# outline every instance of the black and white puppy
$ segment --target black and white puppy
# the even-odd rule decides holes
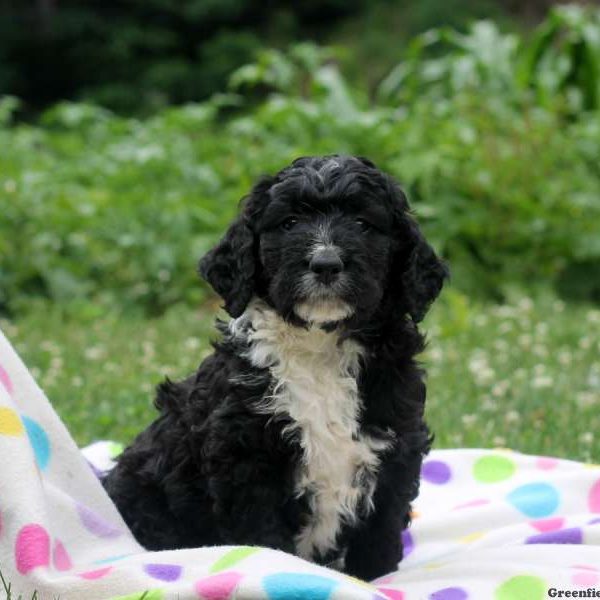
[[[432,440],[424,420],[425,384],[415,357],[425,345],[416,326],[440,291],[448,272],[421,233],[397,184],[367,159],[338,155],[300,158],[274,176],[263,179],[253,189],[221,242],[200,261],[200,273],[221,296],[232,321],[218,324],[223,336],[195,374],[184,381],[159,385],[156,406],[161,414],[125,451],[103,483],[138,541],[148,549],[157,550],[223,544],[260,545],[280,549],[320,563],[336,566],[357,577],[371,579],[395,569],[402,556],[401,532],[409,523],[410,503],[418,494],[420,466]]]

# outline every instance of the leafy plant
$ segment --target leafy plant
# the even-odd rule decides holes
[[[165,110],[148,119],[124,118],[91,104],[60,103],[44,113],[37,124],[13,123],[14,99],[0,102],[0,147],[11,150],[0,154],[0,306],[5,311],[22,312],[37,298],[107,307],[122,307],[157,314],[178,301],[194,304],[206,298],[206,289],[196,278],[196,260],[217,240],[235,213],[237,205],[259,175],[278,170],[300,154],[348,153],[368,156],[401,181],[428,236],[451,263],[454,286],[468,293],[503,298],[516,286],[558,286],[562,293],[577,289],[576,297],[597,297],[590,275],[600,262],[600,205],[598,198],[600,139],[600,109],[566,113],[564,101],[543,102],[533,88],[526,89],[512,77],[509,66],[525,41],[503,36],[487,23],[479,23],[466,34],[444,32],[444,39],[453,41],[457,53],[431,59],[416,53],[402,85],[388,95],[386,104],[369,107],[363,95],[348,84],[328,50],[306,45],[259,55],[258,62],[237,72],[232,83],[234,93],[217,95],[205,102]],[[439,75],[424,86],[421,74],[432,59]],[[247,91],[263,85],[259,97]],[[493,49],[498,47],[500,58],[495,63]]]
[[[535,89],[542,105],[550,105],[557,94],[565,94],[570,110],[575,113],[584,110],[600,110],[600,9],[573,5],[555,7],[546,20],[535,32],[532,39],[525,47],[523,57],[518,64],[517,73],[520,82]]]

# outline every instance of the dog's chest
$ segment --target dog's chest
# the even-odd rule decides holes
[[[269,368],[275,383],[271,395],[265,400],[261,410],[288,415],[292,420],[287,429],[296,431],[303,451],[303,459],[297,474],[296,491],[298,497],[307,493],[312,511],[310,522],[296,537],[296,550],[299,555],[308,558],[335,548],[337,536],[343,524],[355,522],[359,508],[368,508],[371,502],[379,463],[378,452],[387,444],[360,433],[358,423],[361,404],[356,380],[360,367],[361,346],[349,340],[338,346],[337,334],[324,332],[318,328],[307,330],[290,326],[273,314],[262,312],[252,318],[253,328],[250,334],[250,360],[257,366]]]

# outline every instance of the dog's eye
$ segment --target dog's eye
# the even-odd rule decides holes
[[[282,222],[280,226],[283,230],[288,231],[292,229],[298,222],[298,219],[294,217],[290,217]]]
[[[355,221],[358,226],[360,227],[361,231],[365,232],[369,231],[372,227],[370,223],[361,218],[357,218]]]

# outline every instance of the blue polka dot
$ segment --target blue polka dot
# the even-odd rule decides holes
[[[339,583],[335,580],[315,575],[300,573],[280,573],[264,577],[263,583],[264,588],[270,600],[328,600],[332,592]]]
[[[519,487],[515,489],[507,496],[507,500],[519,511],[529,517],[534,518],[546,517],[555,512],[559,505],[559,493],[554,487],[546,483],[531,483]]]
[[[43,428],[34,420],[23,416],[22,419],[24,425],[31,445],[33,449],[37,464],[40,470],[44,470],[48,465],[50,458],[50,444],[48,436]]]

